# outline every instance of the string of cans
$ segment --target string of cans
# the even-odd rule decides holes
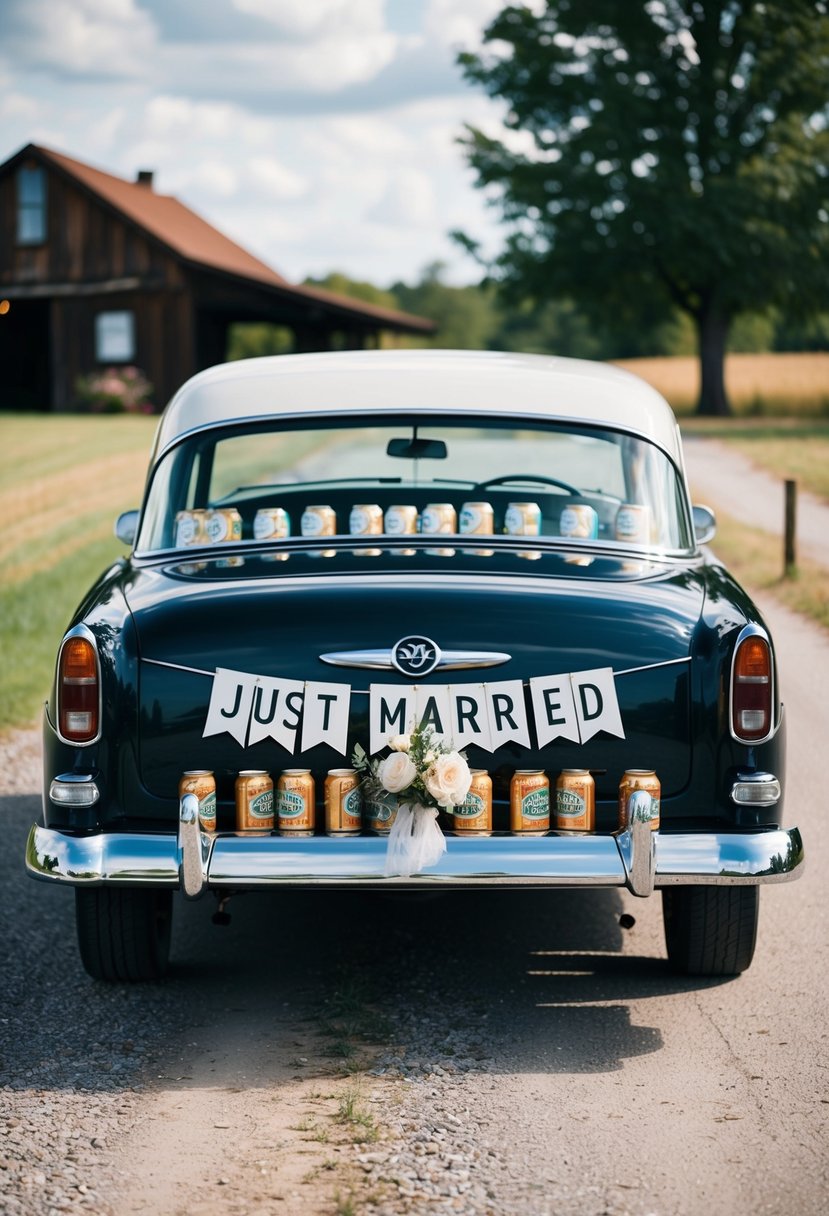
[[[353,536],[456,535],[493,535],[495,530],[494,508],[490,502],[463,502],[459,515],[452,503],[427,504],[421,512],[412,504],[394,504],[383,510],[379,504],[354,504],[349,513],[349,534]],[[176,514],[175,543],[177,547],[242,540],[243,522],[238,509],[230,507],[213,509],[190,509]],[[595,509],[587,504],[570,504],[563,508],[559,517],[559,532],[562,537],[578,539],[597,539],[600,520]],[[650,537],[651,524],[649,507],[639,504],[620,504],[615,519],[615,539],[645,543]],[[539,504],[534,502],[510,502],[505,512],[503,530],[507,536],[540,536],[542,515]],[[291,519],[284,507],[259,508],[253,522],[253,538],[258,541],[287,539],[291,534]],[[299,523],[302,537],[320,537],[339,535],[336,511],[329,505],[315,504],[305,507]]]
[[[522,835],[542,835],[550,831],[584,833],[595,832],[595,781],[588,769],[563,769],[551,789],[550,777],[541,770],[515,770],[510,783],[510,832]],[[285,836],[313,836],[316,831],[316,783],[309,769],[286,769],[278,776],[276,784],[265,770],[242,770],[235,779],[236,831],[276,831]],[[331,769],[325,777],[323,794],[324,832],[330,836],[353,836],[365,830],[382,836],[390,831],[396,814],[398,797],[390,793],[372,801],[364,800],[359,775],[352,769]],[[618,827],[625,830],[635,818],[646,821],[653,831],[660,827],[661,783],[653,770],[628,769],[620,781],[618,796]],[[470,789],[465,802],[451,811],[453,831],[459,835],[492,835],[492,778],[485,769],[473,769]],[[202,830],[213,833],[217,826],[217,803],[215,777],[209,769],[184,772],[179,785],[179,797],[193,793],[199,802],[199,819]]]

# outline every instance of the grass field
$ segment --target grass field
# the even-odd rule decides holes
[[[82,416],[0,415],[0,504],[5,525],[0,534],[0,661],[2,673],[0,731],[35,722],[51,681],[57,646],[78,602],[95,577],[125,551],[111,531],[118,512],[139,505],[156,420],[137,416],[95,417]],[[760,463],[767,463],[780,477],[795,476],[807,487],[829,499],[829,422],[789,418],[782,421],[746,420],[721,423],[683,420],[683,428],[710,430]],[[798,580],[779,584],[779,543],[721,520],[716,549],[750,586],[765,587],[828,626],[829,583],[824,572],[802,566]]]

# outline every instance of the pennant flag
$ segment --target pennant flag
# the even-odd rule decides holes
[[[369,708],[370,740],[369,753],[373,754],[387,746],[389,736],[406,733],[412,729],[415,723],[416,707],[416,685],[396,685],[370,684],[369,689],[370,701]]]
[[[527,719],[523,684],[521,680],[497,682],[485,685],[490,732],[490,751],[494,751],[505,743],[513,741],[525,747],[530,747],[530,740]]]
[[[346,753],[348,730],[351,687],[345,684],[332,684],[308,681],[305,685],[301,748],[302,752],[320,743],[325,743],[342,755]]]
[[[259,677],[254,693],[248,745],[252,745],[266,738],[271,738],[293,755],[295,747],[297,729],[303,706],[303,682],[281,678]]]
[[[582,745],[600,731],[625,739],[616,692],[613,671],[610,667],[571,674],[573,696]]]
[[[529,680],[536,734],[539,748],[558,738],[563,738],[579,743],[580,739],[578,720],[574,700],[570,674],[534,677]]]
[[[207,718],[203,732],[203,737],[229,733],[242,747],[246,746],[248,727],[256,684],[259,678],[255,675],[217,667],[214,678]]]
[[[441,686],[416,686],[416,708],[415,713],[416,723],[422,728],[431,727],[435,740],[440,740],[447,736],[452,737],[452,726],[450,712],[449,685]]]
[[[476,745],[487,751],[491,751],[489,721],[485,683],[473,684],[449,685],[451,731],[454,747],[459,750],[470,744]]]

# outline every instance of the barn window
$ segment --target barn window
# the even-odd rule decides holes
[[[22,167],[17,173],[17,240],[20,245],[34,245],[43,243],[46,239],[46,173],[41,167]]]
[[[135,355],[135,337],[134,314],[130,310],[100,312],[95,319],[95,341],[96,361],[100,363],[121,363],[133,361]]]

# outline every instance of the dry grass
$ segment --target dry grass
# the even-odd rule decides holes
[[[829,417],[829,353],[730,354],[726,360],[726,384],[735,412],[744,416],[769,416],[794,414],[811,417]],[[641,377],[663,394],[678,414],[693,413],[699,393],[699,362],[693,355],[617,361],[617,365]]]

